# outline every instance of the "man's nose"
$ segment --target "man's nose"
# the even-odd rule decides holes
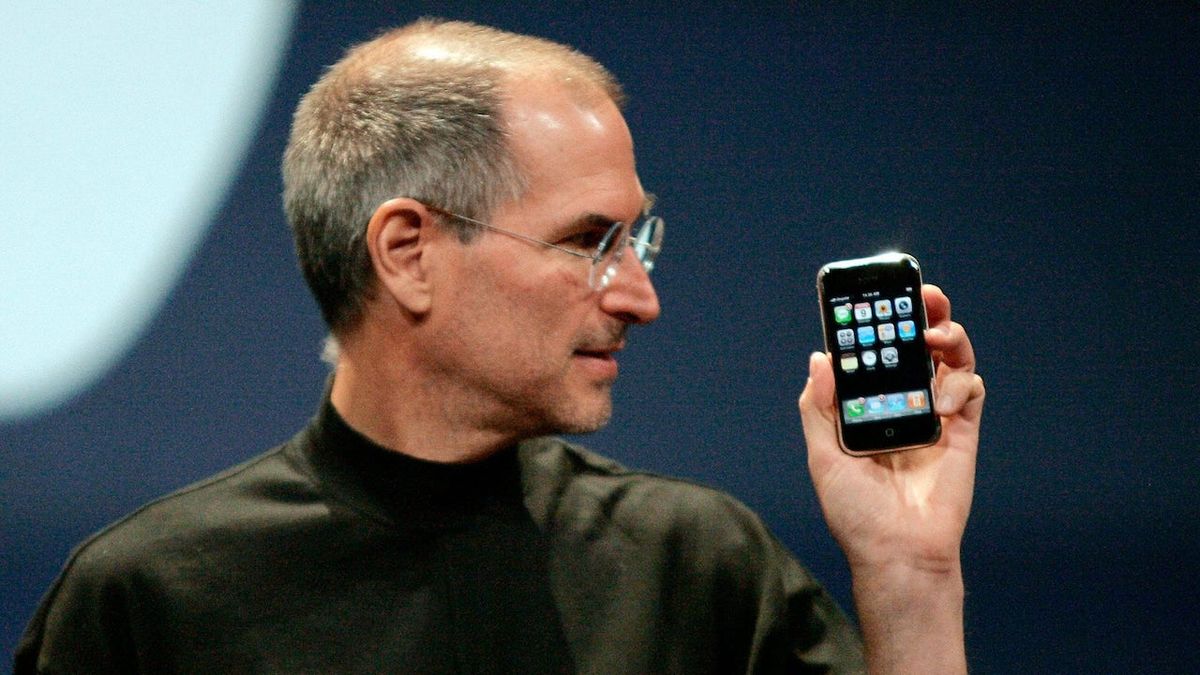
[[[645,324],[652,322],[659,316],[661,310],[656,291],[647,271],[632,250],[626,249],[615,274],[607,287],[601,292],[600,305],[605,312],[617,317],[626,323]]]

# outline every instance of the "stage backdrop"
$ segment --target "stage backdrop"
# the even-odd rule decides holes
[[[988,394],[974,508],[965,543],[968,653],[975,672],[1182,672],[1194,663],[1200,558],[1197,297],[1200,23],[1196,4],[1114,10],[1062,8],[1051,14],[923,13],[900,7],[812,10],[803,3],[558,3],[539,9],[504,3],[264,3],[6,3],[0,15],[5,64],[0,146],[0,640],[7,661],[23,626],[75,543],[138,505],[287,439],[315,410],[327,371],[317,358],[324,330],[298,273],[280,206],[279,164],[293,107],[310,84],[352,44],[424,14],[469,19],[565,41],[600,59],[626,84],[642,182],[657,195],[670,230],[655,280],[665,309],[660,321],[630,333],[611,426],[585,443],[628,464],[720,486],[747,502],[847,605],[849,578],[811,492],[795,401],[806,376],[806,356],[821,345],[813,276],[822,262],[897,248],[916,254],[972,335]]]

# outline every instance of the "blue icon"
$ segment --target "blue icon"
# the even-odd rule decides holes
[[[901,393],[887,395],[887,406],[889,411],[897,412],[905,410],[907,406],[905,394]]]
[[[904,341],[910,341],[914,339],[916,335],[915,322],[910,320],[898,322],[897,330],[900,338]],[[860,330],[860,340],[861,338],[861,328]]]
[[[876,335],[874,326],[863,326],[857,328],[857,334],[860,345],[867,346],[873,345],[875,341]]]
[[[885,397],[881,395],[880,396],[874,397],[867,400],[867,409],[869,413],[879,413],[883,412],[885,403]]]

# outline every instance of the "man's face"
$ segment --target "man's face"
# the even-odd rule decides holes
[[[659,314],[658,296],[634,255],[626,255],[610,286],[595,292],[587,285],[591,261],[488,230],[452,254],[457,257],[446,269],[445,297],[434,305],[429,317],[436,325],[438,363],[461,390],[455,400],[468,402],[466,410],[446,411],[480,425],[520,436],[557,432],[579,433],[595,430],[607,422],[611,413],[611,387],[618,373],[614,353],[624,346],[627,325],[653,321]],[[616,106],[606,99],[583,104],[553,83],[536,81],[516,83],[506,109],[514,153],[530,184],[521,199],[501,205],[488,218],[491,225],[584,251],[612,221],[633,222],[642,212],[645,196],[636,174],[631,136]]]

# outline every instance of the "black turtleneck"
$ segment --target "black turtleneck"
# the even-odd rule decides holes
[[[418,660],[434,672],[523,673],[573,672],[548,578],[548,539],[532,520],[524,505],[521,472],[515,445],[474,463],[449,464],[422,460],[379,446],[349,426],[327,399],[314,423],[310,457],[331,496],[396,531],[397,556],[408,559],[413,567],[427,570],[430,587],[413,591],[429,591],[428,616],[414,623],[412,631],[424,634]]]
[[[634,471],[558,439],[532,439],[473,464],[447,465],[418,460],[380,447],[349,427],[326,400],[310,425],[285,444],[238,466],[144,506],[76,548],[18,644],[14,672],[115,673],[600,673],[604,674],[861,671],[861,652],[854,631],[836,605],[748,509],[724,493],[687,482]]]

